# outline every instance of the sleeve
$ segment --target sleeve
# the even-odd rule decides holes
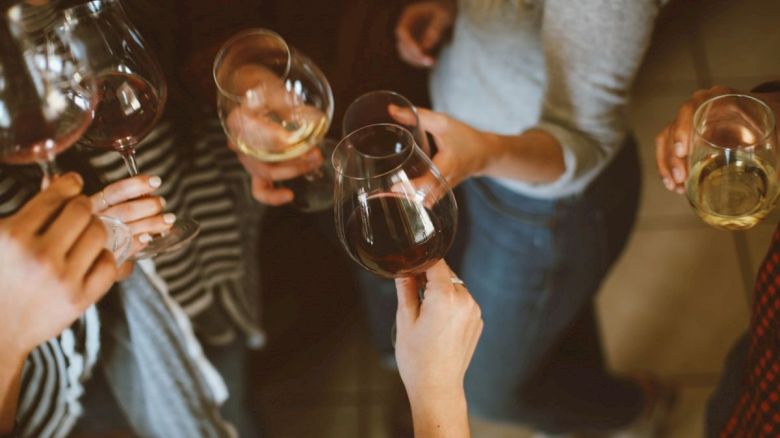
[[[565,174],[549,185],[564,186],[595,171],[613,156],[626,136],[624,113],[631,85],[650,41],[653,27],[660,5],[657,0],[546,0],[541,27],[541,35],[546,65],[547,80],[539,123],[534,127],[548,133],[558,140],[563,149],[565,164]]]

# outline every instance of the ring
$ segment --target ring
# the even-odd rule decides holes
[[[101,190],[100,193],[100,199],[101,201],[104,205],[102,209],[101,210],[109,209],[107,208],[111,207],[111,205],[107,200],[105,196],[104,190]]]
[[[455,285],[461,285],[465,286],[465,282],[458,277],[453,275],[450,279],[450,282]]]

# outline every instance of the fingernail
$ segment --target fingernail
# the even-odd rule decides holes
[[[682,169],[675,167],[672,171],[674,179],[677,183],[681,183],[684,182],[685,174],[684,176],[684,172]]]
[[[164,223],[169,224],[173,224],[176,220],[176,215],[172,213],[167,213],[163,215],[163,219]]]
[[[161,186],[162,182],[161,178],[158,176],[152,176],[148,181],[149,186],[153,188],[158,188]]]
[[[676,142],[674,145],[675,153],[677,157],[685,157],[687,151],[685,145],[681,142]]]
[[[675,185],[673,181],[672,180],[668,178],[664,178],[663,181],[664,186],[670,191],[675,189]]]
[[[159,198],[160,202],[162,208],[163,206],[163,208],[167,205],[167,201],[165,200],[166,199],[161,197]]]
[[[682,187],[678,187],[676,190],[677,193],[680,194],[684,194],[685,192],[684,188]]]
[[[152,241],[152,236],[146,233],[141,235],[140,235],[138,239],[142,244],[146,244]]]

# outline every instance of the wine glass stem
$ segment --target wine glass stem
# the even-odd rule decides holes
[[[119,151],[125,163],[129,173],[131,177],[137,176],[139,173],[136,161],[135,154],[135,149],[132,147],[126,147]]]
[[[49,157],[38,162],[42,172],[42,177],[41,188],[44,189],[48,187],[53,179],[53,177],[59,173],[54,157]]]

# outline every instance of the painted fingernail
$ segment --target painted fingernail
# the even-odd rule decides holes
[[[176,220],[176,215],[172,213],[167,213],[163,215],[163,219],[164,223],[169,224],[173,224]]]
[[[679,183],[683,183],[685,176],[684,172],[681,168],[675,167],[672,171],[674,180]]]
[[[152,236],[146,233],[141,235],[140,235],[138,239],[142,244],[146,244],[152,241]]]
[[[675,142],[674,147],[675,153],[677,157],[685,157],[687,151],[685,145],[681,142]]]
[[[161,186],[162,182],[161,178],[158,176],[152,176],[148,181],[149,186],[153,188],[158,188]]]
[[[664,178],[663,181],[664,186],[669,190],[674,190],[675,186],[674,182],[672,180],[668,178]]]

